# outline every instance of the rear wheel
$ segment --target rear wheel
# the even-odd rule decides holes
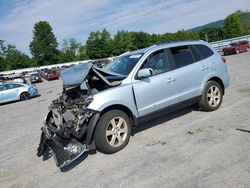
[[[29,100],[30,98],[30,94],[26,92],[22,93],[20,96],[20,98],[23,102],[25,100]]]
[[[202,95],[201,99],[199,103],[200,108],[206,111],[212,111],[217,110],[220,106],[222,102],[223,98],[223,94],[221,86],[217,82],[213,81],[209,81],[206,85]]]
[[[122,149],[128,144],[131,132],[131,123],[128,116],[123,111],[117,110],[112,110],[103,114],[100,119],[97,125],[94,136],[94,140],[99,151],[109,154],[114,153],[121,150]]]

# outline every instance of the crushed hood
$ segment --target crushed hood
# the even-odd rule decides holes
[[[93,66],[93,64],[91,63],[85,63],[81,64],[75,65],[69,68],[62,70],[61,71],[61,77],[63,84],[63,86],[78,85],[80,85],[84,80],[86,78],[90,71]]]
[[[115,84],[111,84],[108,80],[108,78],[109,78],[113,79],[115,76],[116,80],[121,80],[125,78],[125,76],[100,68],[94,65],[90,62],[87,63],[79,64],[63,70],[61,70],[61,77],[63,84],[64,87],[82,84],[86,78],[92,71],[94,72],[96,76],[100,77],[106,83],[113,86]]]

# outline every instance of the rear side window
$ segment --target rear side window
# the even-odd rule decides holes
[[[214,53],[210,48],[205,45],[199,44],[195,45],[193,45],[198,51],[200,54],[203,60],[204,59],[205,59],[213,55]]]
[[[7,87],[5,88],[10,89],[14,89],[15,88],[22,87],[22,85],[18,84],[9,84],[5,86]]]
[[[176,68],[180,68],[188,65],[193,63],[194,62],[192,54],[190,48],[187,46],[178,46],[180,47],[176,47],[170,48],[171,53],[175,63],[176,67]]]

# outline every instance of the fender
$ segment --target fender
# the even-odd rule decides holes
[[[98,112],[93,115],[92,116],[89,122],[87,132],[86,146],[88,150],[89,149],[92,150],[96,148],[95,143],[94,145],[93,137],[95,129],[95,128],[100,117],[100,113]]]

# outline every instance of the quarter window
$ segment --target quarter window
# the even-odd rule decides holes
[[[151,68],[153,70],[153,74],[151,75],[157,75],[166,72],[170,70],[170,65],[168,61],[164,50],[160,50],[153,53],[148,57],[146,61],[141,68],[141,69],[146,68]]]
[[[190,47],[193,57],[195,62],[197,62],[201,60],[202,60],[202,58],[198,51],[194,46],[193,48],[193,45],[188,46]]]
[[[174,60],[176,68],[180,68],[188,65],[193,63],[194,61],[189,47],[187,46],[180,46],[176,47],[170,48],[170,50]]]
[[[199,52],[202,57],[202,59],[205,59],[213,55],[214,53],[210,48],[205,45],[199,44],[198,45],[194,45],[194,46]]]

